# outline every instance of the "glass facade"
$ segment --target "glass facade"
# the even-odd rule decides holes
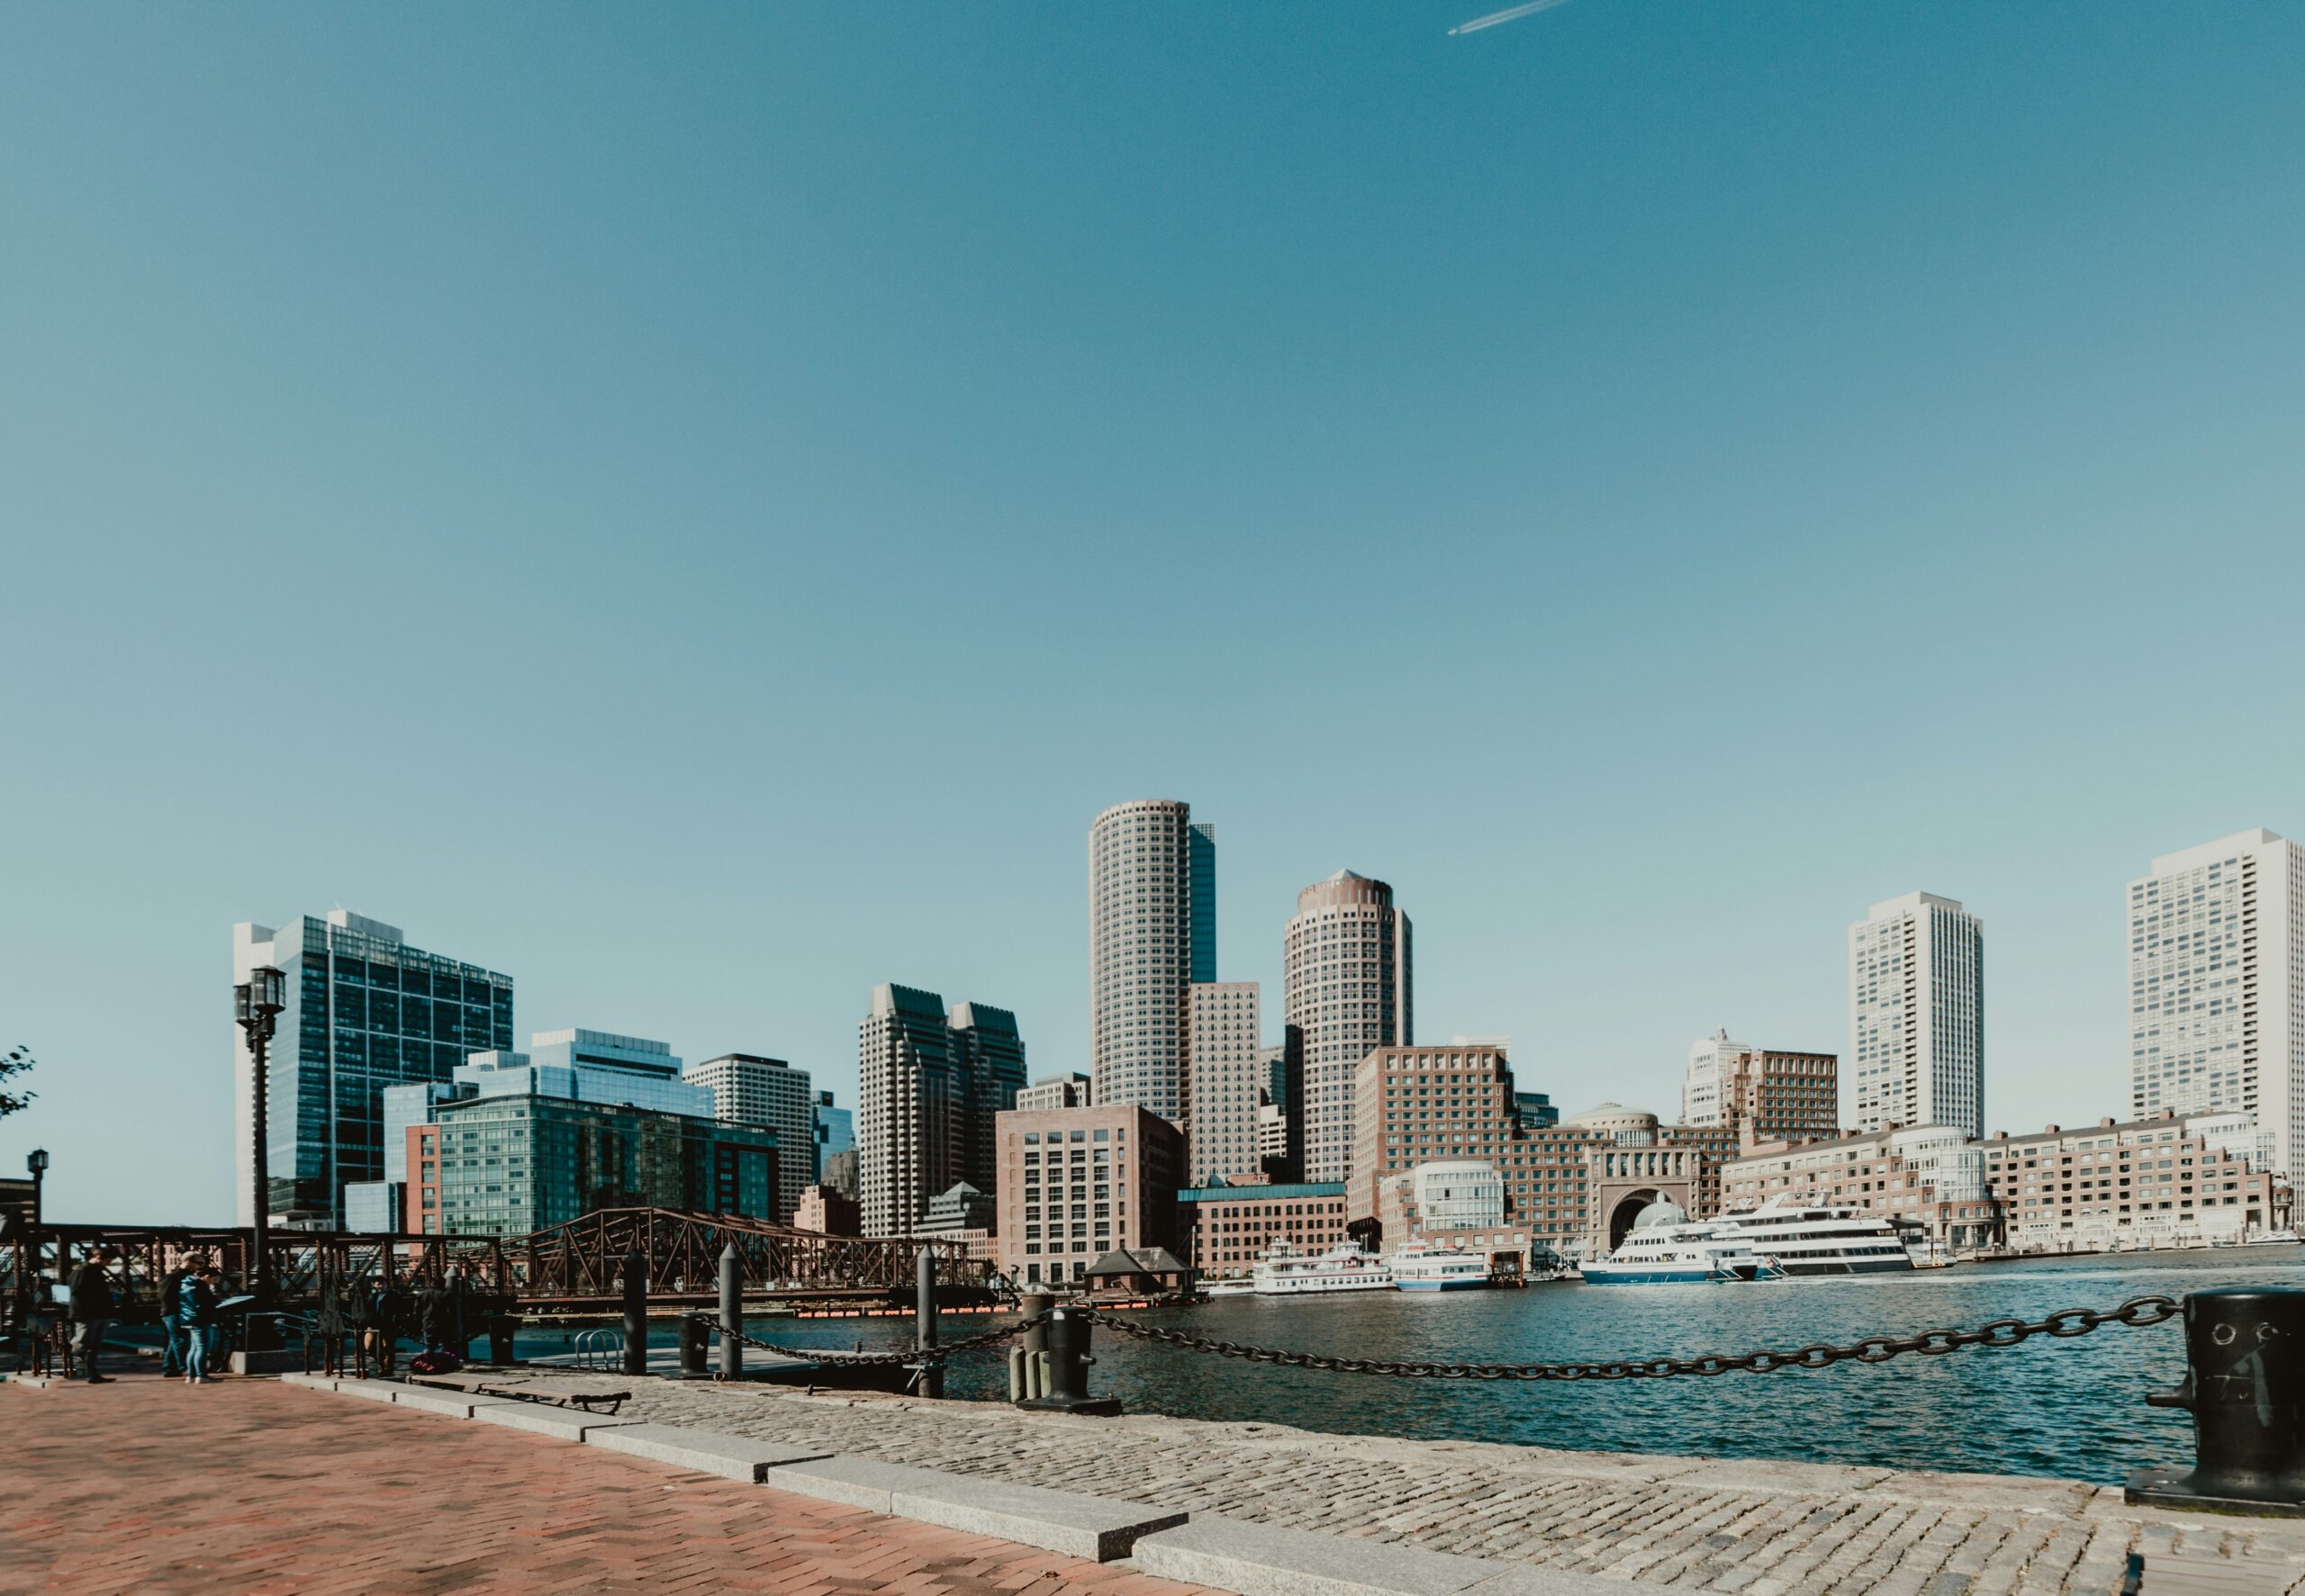
[[[499,1094],[442,1105],[438,1113],[439,1214],[444,1233],[515,1237],[581,1217],[598,1209],[644,1206],[766,1219],[773,1216],[777,1139],[768,1131],[613,1104],[587,1103],[531,1094]]]
[[[277,929],[245,925],[235,933],[236,979],[255,964],[271,963],[285,972],[285,1003],[269,1053],[268,1132],[269,1210],[277,1219],[332,1226],[344,1223],[343,1187],[386,1179],[383,1093],[410,1083],[447,1083],[469,1052],[511,1046],[514,987],[511,977],[405,944],[396,928],[339,910],[322,917],[303,916]]]

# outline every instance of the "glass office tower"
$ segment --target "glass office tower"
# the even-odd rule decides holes
[[[383,1090],[420,1082],[447,1083],[471,1051],[511,1048],[512,1032],[513,978],[477,965],[407,945],[395,927],[339,909],[322,917],[301,916],[276,928],[243,922],[233,928],[233,979],[267,963],[285,970],[286,1003],[268,1052],[268,1207],[276,1223],[341,1227],[345,1186],[384,1179]],[[234,1025],[240,1222],[254,1222],[253,1063],[241,1032]]]

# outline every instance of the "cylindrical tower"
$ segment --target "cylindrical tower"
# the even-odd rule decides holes
[[[1136,1104],[1177,1123],[1182,1116],[1183,997],[1196,969],[1194,927],[1196,897],[1206,898],[1200,915],[1213,924],[1213,828],[1193,826],[1188,803],[1170,800],[1138,800],[1116,805],[1097,816],[1089,835],[1092,1094],[1096,1105]]]
[[[1318,1182],[1342,1181],[1350,1177],[1352,1153],[1354,1073],[1362,1059],[1378,1047],[1413,1045],[1411,929],[1408,916],[1396,909],[1389,885],[1342,870],[1302,891],[1285,935],[1285,1021],[1303,1032],[1304,1179]]]

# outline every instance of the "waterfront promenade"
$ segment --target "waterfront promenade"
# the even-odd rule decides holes
[[[768,1513],[758,1488],[533,1435],[323,1393],[272,1380],[224,1380],[198,1390],[153,1375],[124,1375],[110,1386],[0,1391],[0,1590],[5,1596],[228,1592],[242,1596],[427,1596],[447,1592],[772,1592],[778,1596],[1044,1596],[1075,1589],[1097,1596],[1200,1596],[1200,1589],[1016,1544],[782,1493]]]
[[[2073,1482],[1329,1436],[1273,1425],[1144,1418],[1078,1419],[987,1404],[526,1370],[481,1378],[541,1394],[630,1388],[616,1422],[660,1424],[894,1465],[1306,1533],[1343,1549],[1386,1545],[1476,1558],[1562,1596],[1677,1591],[1740,1596],[2114,1596],[2134,1554],[2146,1558],[2145,1596],[2193,1589],[2305,1596],[2305,1522],[2223,1518],[2123,1507],[2118,1492]],[[295,1591],[966,1591],[1079,1590],[1138,1596],[1194,1589],[1152,1579],[1127,1562],[1097,1564],[793,1495],[711,1478],[585,1446],[273,1381],[232,1381],[200,1391],[131,1375],[113,1386],[0,1393],[13,1512],[0,1526],[0,1591],[117,1590]]]

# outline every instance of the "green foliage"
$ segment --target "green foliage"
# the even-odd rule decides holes
[[[28,1048],[19,1045],[0,1055],[0,1087],[12,1078],[27,1072],[35,1067],[36,1060]],[[0,1090],[0,1119],[23,1110],[37,1096],[37,1093]]]

